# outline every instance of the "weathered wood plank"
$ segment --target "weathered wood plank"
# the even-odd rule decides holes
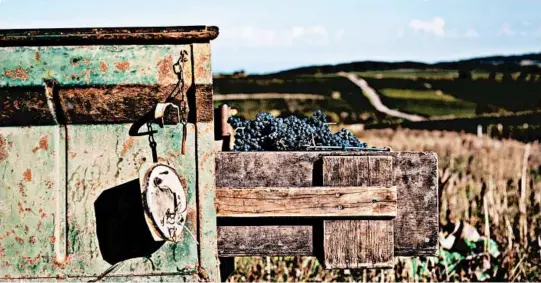
[[[392,250],[393,246],[388,244],[393,242],[392,221],[388,220],[334,220],[332,221],[325,221],[324,228],[325,233],[324,238],[324,250],[325,266],[327,269],[336,268],[346,269],[347,268],[387,268],[392,266]]]
[[[389,217],[396,217],[396,187],[321,187],[299,188],[223,188],[217,189],[215,203],[218,216],[227,217],[342,217],[346,216]]]
[[[220,152],[217,157],[216,164],[216,178],[217,188],[230,187],[263,187],[267,186],[276,187],[308,187],[322,184],[321,164],[323,156],[391,156],[394,170],[392,181],[397,188],[397,216],[394,220],[394,250],[396,256],[435,255],[437,250],[438,229],[437,168],[437,158],[435,154],[430,152],[384,152],[380,153],[366,152],[249,152],[245,153],[231,152]],[[266,235],[253,235],[264,240]],[[295,238],[295,233],[289,236]],[[225,238],[221,240],[235,240]]]
[[[218,251],[220,257],[249,256],[283,256],[287,255],[308,256],[313,254],[313,226],[309,225],[297,225],[293,226],[277,225],[271,225],[267,226],[218,226]]]
[[[369,178],[368,157],[364,156],[352,157],[330,156],[326,156],[322,158],[323,164],[323,184],[330,186],[369,186]]]
[[[329,269],[336,268],[361,268],[392,267],[393,259],[393,225],[391,220],[324,220],[324,259],[325,267]],[[392,174],[392,158],[388,156],[332,156],[323,158],[323,179],[324,185],[335,186],[340,186],[372,184],[380,185],[381,184],[390,185]]]

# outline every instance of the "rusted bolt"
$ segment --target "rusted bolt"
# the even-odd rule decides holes
[[[342,210],[344,207],[341,205],[339,205],[338,204],[337,209]]]

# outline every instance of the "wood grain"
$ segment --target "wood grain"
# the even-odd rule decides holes
[[[322,156],[388,156],[392,158],[393,172],[392,182],[397,188],[397,215],[394,221],[394,245],[395,256],[432,256],[436,254],[438,243],[438,227],[439,223],[438,214],[437,184],[438,179],[437,168],[437,156],[431,152],[393,152],[383,153],[361,152],[221,152],[217,155],[216,166],[216,178],[217,188],[232,187],[310,187],[316,185],[322,185],[322,177],[317,168],[321,168]],[[292,241],[297,237],[298,233],[292,232],[285,240]],[[238,241],[236,239],[221,235],[221,241]],[[265,242],[266,235],[251,234],[260,240]],[[252,255],[259,254],[255,246]],[[257,223],[253,227],[245,226],[249,229],[256,229]],[[297,240],[303,241],[302,237]]]
[[[324,222],[324,260],[325,268],[330,269],[336,268],[345,269],[372,268],[388,268],[393,266],[393,230],[392,221],[388,220],[335,220]]]
[[[325,267],[329,269],[336,268],[375,268],[392,267],[394,253],[393,224],[391,220],[324,220],[324,259]],[[341,156],[343,157],[334,156],[330,157],[323,157],[323,179],[324,185],[337,186],[377,184],[390,185],[392,181],[392,158],[388,156],[359,156],[355,157]]]
[[[313,254],[313,226],[309,225],[297,225],[293,226],[277,225],[271,225],[267,226],[218,226],[218,251],[220,257],[249,256],[257,255],[258,256],[272,256],[288,255],[307,256]]]
[[[279,187],[273,188],[260,188],[223,188],[217,189],[215,203],[218,216],[227,217],[342,217],[346,216],[355,217],[363,216],[392,217],[396,216],[396,187],[337,187],[283,188]]]

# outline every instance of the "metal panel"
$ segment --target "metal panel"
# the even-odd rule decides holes
[[[175,84],[177,79],[176,75],[172,71],[172,66],[182,50],[190,51],[188,45],[144,45],[102,46],[80,46],[10,47],[0,48],[0,57],[2,61],[0,68],[0,86],[37,86],[42,85],[44,79],[55,79],[61,86],[82,85],[150,84],[158,84],[162,85]],[[185,68],[185,78],[192,78],[191,68]],[[185,66],[189,66],[192,62],[187,62]]]
[[[183,156],[180,152],[182,132],[180,126],[166,126],[155,135],[158,146],[159,161],[169,165],[186,178],[188,186],[187,196],[188,206],[187,228],[191,231],[184,231],[184,240],[179,243],[166,242],[163,246],[146,237],[149,233],[143,225],[141,231],[132,227],[133,235],[120,234],[128,237],[124,239],[114,234],[121,233],[120,229],[130,229],[130,227],[116,227],[123,224],[116,220],[133,221],[135,226],[141,218],[140,209],[142,205],[140,199],[129,194],[140,194],[139,182],[132,182],[139,178],[139,172],[149,165],[152,160],[147,137],[128,137],[127,133],[130,125],[121,125],[75,125],[69,126],[68,158],[67,165],[68,186],[67,190],[68,202],[68,243],[70,260],[69,269],[65,271],[70,276],[99,274],[110,266],[104,259],[102,252],[108,249],[118,249],[117,245],[125,244],[126,241],[132,241],[136,248],[140,249],[140,257],[147,251],[156,251],[147,259],[131,260],[122,274],[129,275],[172,273],[194,267],[197,262],[197,244],[192,235],[196,235],[197,219],[196,215],[195,130],[193,124],[189,124],[187,154]],[[109,244],[99,249],[97,231],[99,225],[104,225],[103,236]],[[122,259],[117,255],[125,250],[115,250],[109,251],[114,260]],[[111,212],[117,214],[106,216],[105,212]],[[133,200],[136,203],[125,203]],[[141,245],[142,241],[149,245]],[[120,207],[115,210],[110,207]]]
[[[0,278],[40,276],[53,276],[58,275],[55,251],[61,248],[55,236],[55,230],[61,225],[58,213],[63,213],[62,208],[57,201],[60,197],[56,189],[64,187],[63,181],[57,173],[57,161],[56,156],[58,152],[53,145],[57,142],[55,138],[58,127],[45,127],[9,128],[0,128],[0,255]]]
[[[199,232],[199,237],[201,244],[199,259],[203,270],[209,278],[214,281],[219,281],[220,277],[218,265],[217,234],[217,228],[216,212],[214,203],[216,186],[215,173],[215,164],[216,152],[214,148],[214,130],[212,96],[212,76],[210,58],[210,46],[207,44],[193,44],[193,59],[196,113],[197,149],[197,162],[198,174],[197,178],[198,188],[198,212],[200,225]]]

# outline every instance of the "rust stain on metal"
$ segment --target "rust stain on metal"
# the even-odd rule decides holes
[[[15,240],[21,244],[24,244],[25,240],[24,242],[24,239],[21,238],[17,236],[16,235]]]
[[[36,237],[35,236],[31,236],[29,239],[29,243],[31,244],[35,244],[36,242]]]
[[[28,75],[27,75],[29,70],[27,68],[26,70],[21,68],[22,67],[17,67],[16,69],[12,70],[8,70],[3,73],[8,77],[12,79],[21,79],[19,80],[25,81],[28,79]]]
[[[10,46],[31,43],[41,45],[63,45],[76,43],[79,45],[112,43],[114,44],[120,41],[141,44],[145,42],[150,42],[154,43],[160,41],[177,44],[198,41],[207,42],[214,39],[218,36],[219,32],[218,28],[213,26],[198,26],[194,27],[173,27],[165,29],[161,27],[127,28],[94,28],[85,30],[69,29],[60,29],[53,32],[49,31],[45,32],[32,30],[11,30],[0,35],[0,40],[2,40],[4,46]],[[85,46],[80,47],[85,49]]]
[[[196,113],[196,118],[197,122],[209,122],[213,120],[214,111],[213,104],[213,97],[212,99],[213,91],[213,86],[210,84],[205,84],[201,85],[196,85],[195,95],[196,97],[196,109],[199,109]]]
[[[130,137],[125,143],[124,141],[123,147],[120,153],[121,156],[124,156],[128,150],[132,147],[135,140],[134,137]]]
[[[103,73],[107,72],[108,68],[107,64],[105,62],[101,61],[100,64],[100,69]]]
[[[41,59],[41,54],[39,52],[35,52],[35,60],[39,62]]]
[[[4,137],[0,135],[0,161],[1,161],[7,158],[8,154],[8,145],[5,138]]]
[[[21,181],[18,185],[19,189],[19,191],[23,197],[27,197],[27,194],[25,193],[24,186],[22,182]]]
[[[29,181],[33,180],[32,179],[32,173],[30,169],[29,168],[23,173],[24,177],[24,180]]]
[[[203,55],[199,57],[200,61],[198,64],[197,73],[195,73],[199,76],[205,76],[205,78],[208,71],[208,69],[207,65],[210,60],[210,56],[208,55]]]
[[[24,208],[22,203],[20,202],[18,202],[18,206],[19,212],[20,214],[24,212],[31,212],[31,208],[27,207],[28,208]]]
[[[159,60],[157,64],[158,76],[158,82],[159,84],[163,84],[167,82],[168,75],[169,77],[172,72],[173,66],[173,59],[172,55],[169,55],[164,58]]]
[[[119,70],[124,72],[125,71],[129,68],[130,65],[129,62],[125,61],[123,62],[117,62],[115,63],[115,67]]]
[[[47,136],[42,136],[40,139],[39,144],[40,145],[36,147],[31,151],[35,153],[37,150],[41,149],[46,151],[47,149],[48,151],[48,140]]]

